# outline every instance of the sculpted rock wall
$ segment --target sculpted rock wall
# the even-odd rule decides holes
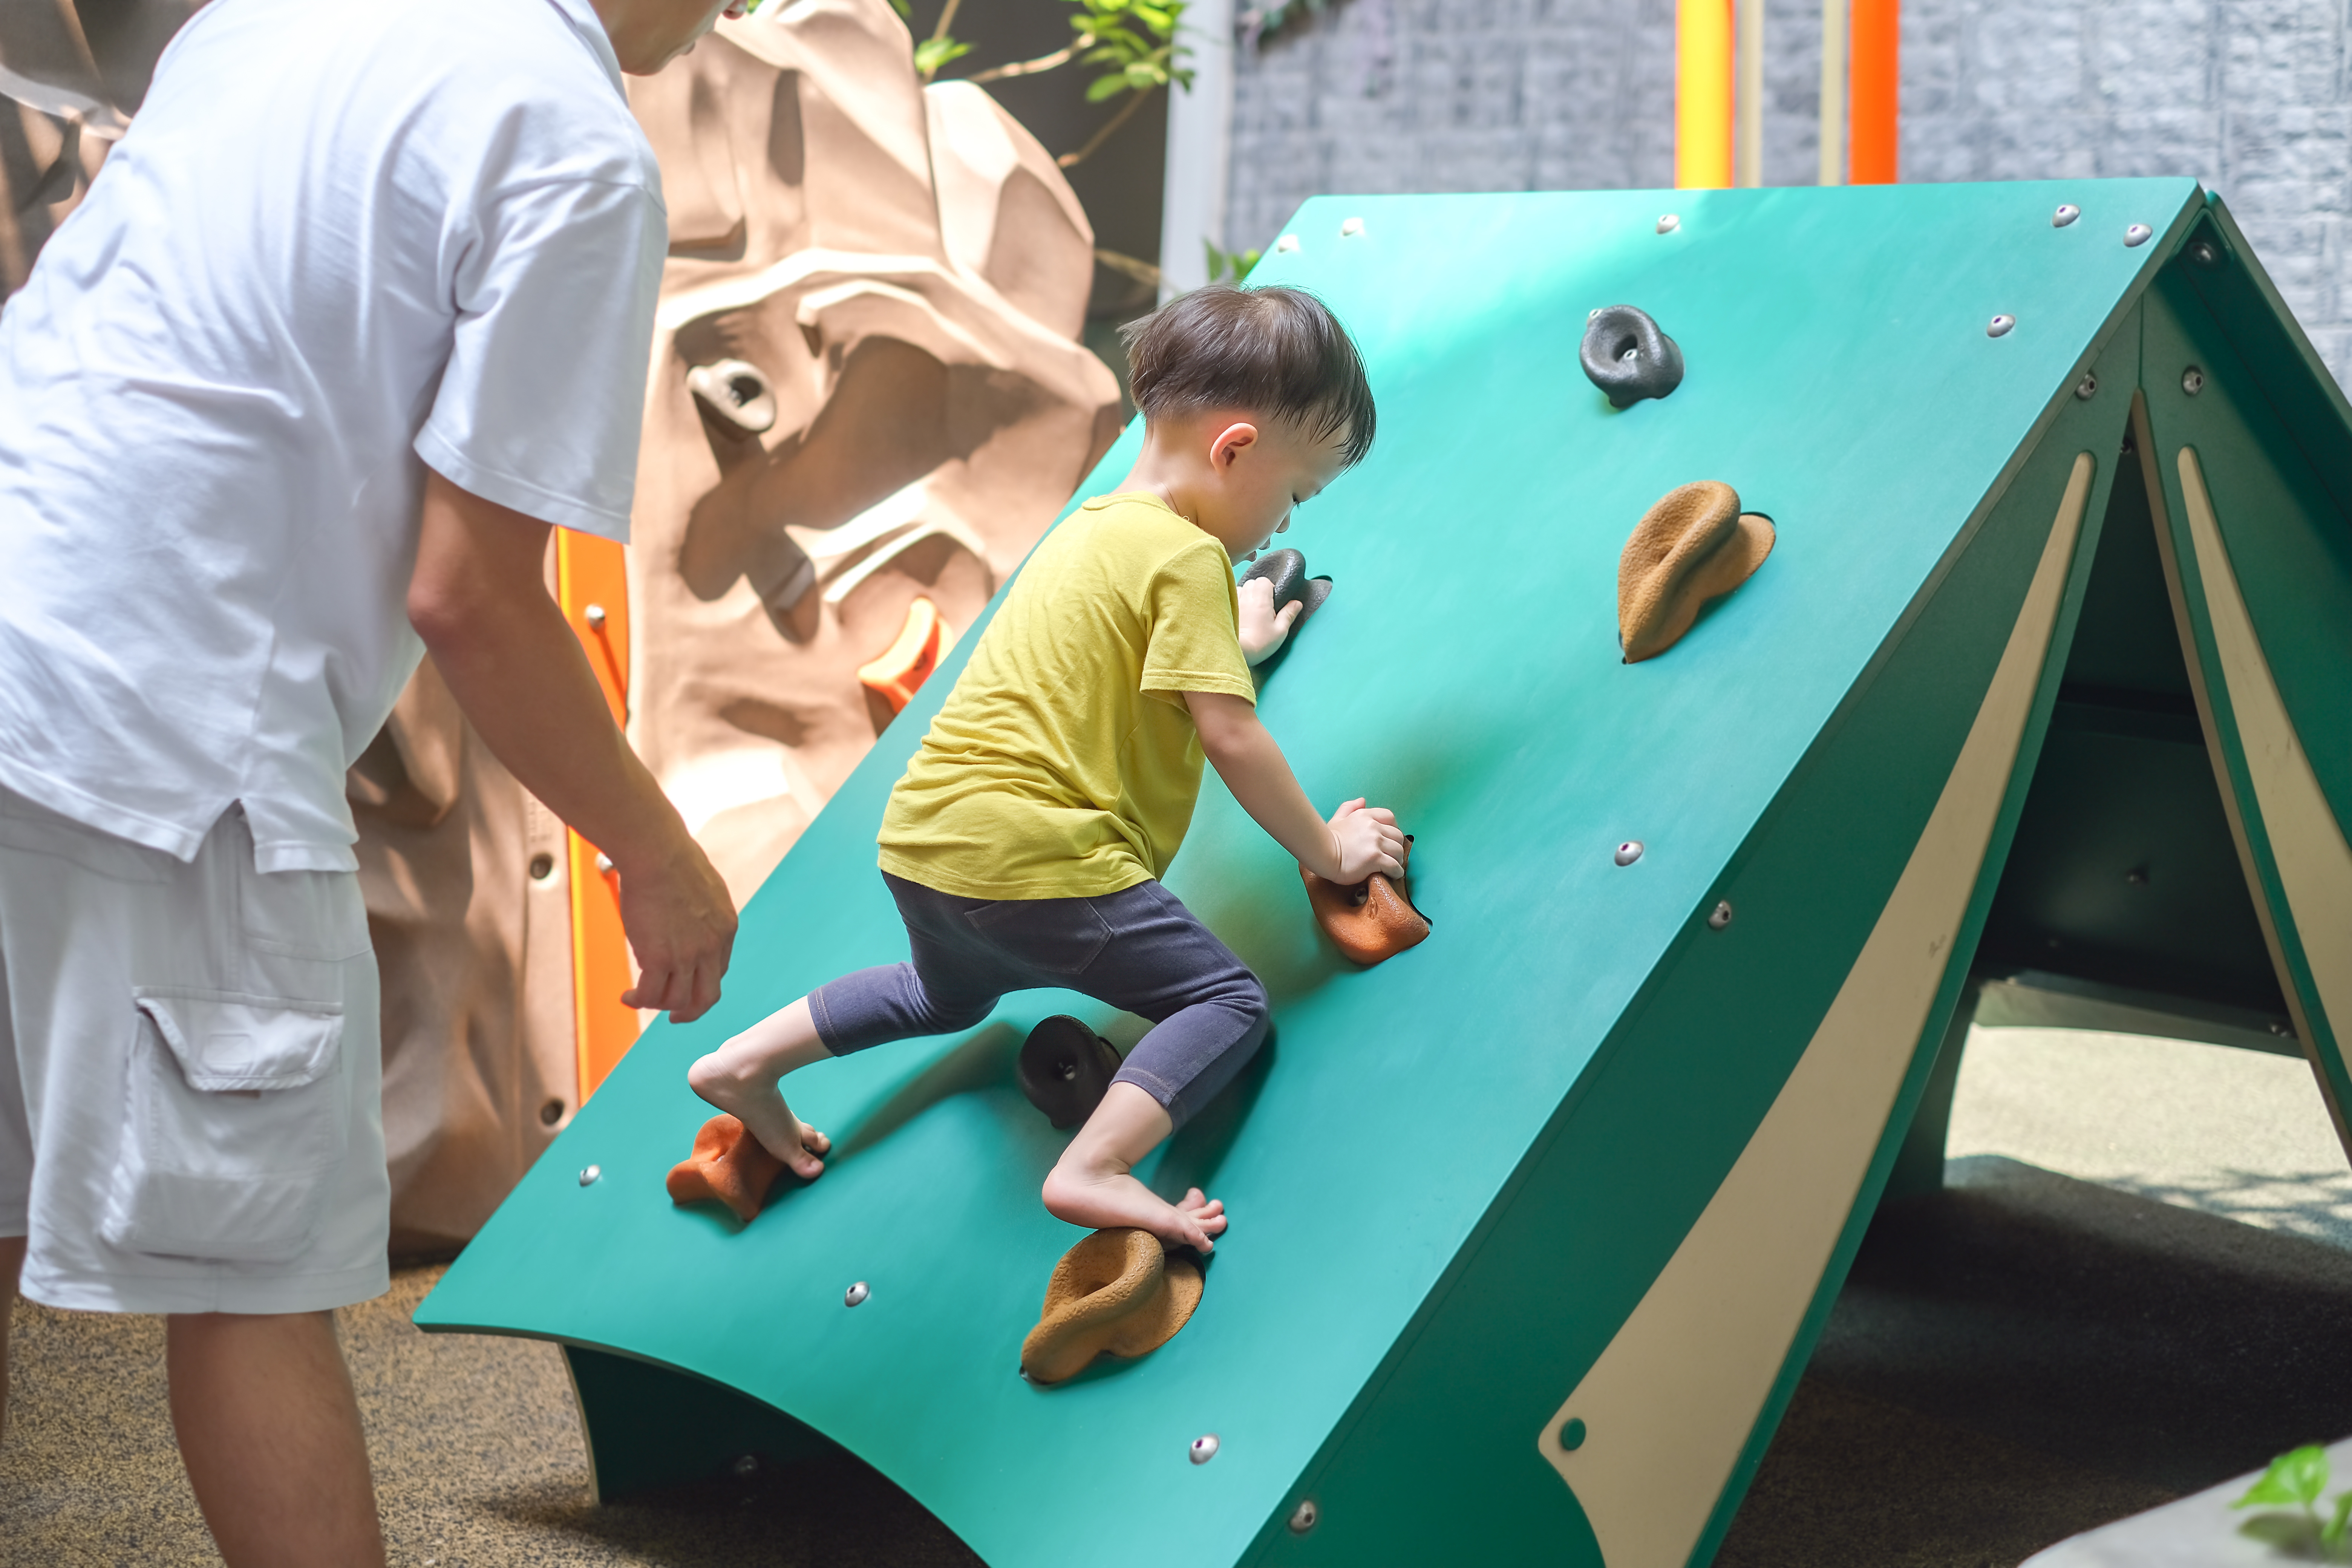
[[[890,700],[861,685],[858,669],[893,647],[918,599],[929,599],[952,635],[969,626],[1117,431],[1119,388],[1107,367],[1077,342],[1092,273],[1092,230],[1051,156],[980,89],[961,82],[921,87],[910,68],[906,29],[883,0],[805,0],[721,28],[663,76],[633,84],[632,100],[663,161],[672,225],[635,515],[631,736],[742,900],[749,897],[891,717]]]

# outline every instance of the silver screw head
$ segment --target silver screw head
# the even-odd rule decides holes
[[[600,1180],[602,1175],[601,1165],[590,1164],[580,1171],[578,1178],[579,1184],[583,1187],[590,1186]]]
[[[1298,238],[1295,234],[1285,234],[1278,238],[1275,248],[1279,253],[1289,253],[1298,251],[1300,245]]]
[[[1189,1451],[1191,1462],[1195,1465],[1205,1464],[1214,1458],[1220,1447],[1220,1438],[1214,1434],[1205,1434],[1192,1440]]]
[[[2087,373],[2074,389],[2074,395],[2078,400],[2088,401],[2097,394],[2098,384],[2095,374]]]
[[[1342,221],[1339,231],[1342,237],[1354,237],[1361,235],[1364,230],[1364,220],[1360,216],[1349,216]]]
[[[1620,844],[1616,848],[1613,855],[1614,864],[1620,867],[1631,866],[1642,857],[1645,846],[1640,841],[1629,840]]]
[[[2062,204],[2053,212],[2051,221],[2053,227],[2063,227],[2073,224],[2080,216],[2080,207],[2074,204]]]
[[[2124,243],[2128,247],[2135,247],[2143,244],[2152,237],[2152,231],[2147,225],[2135,223],[2128,226],[2125,233]]]
[[[1677,215],[1670,213],[1660,216],[1656,225],[1656,233],[1663,235],[1675,231],[1679,226],[1679,218]]]
[[[1992,317],[1987,326],[1987,336],[1993,338],[1999,338],[2008,334],[2016,325],[2015,317],[2002,312]]]
[[[732,1470],[737,1477],[747,1477],[756,1472],[759,1468],[759,1460],[755,1455],[746,1454],[740,1457],[733,1462]]]
[[[1710,928],[1718,931],[1724,930],[1731,923],[1734,917],[1733,907],[1728,900],[1719,900],[1707,916],[1706,922]]]
[[[2210,240],[2200,239],[2191,243],[2186,249],[2186,255],[2191,262],[2200,267],[2210,268],[2217,264],[2220,258],[2218,250]]]
[[[2205,384],[2205,375],[2200,367],[2192,364],[2185,368],[2181,380],[2182,388],[2185,394],[2193,396],[2200,393]]]
[[[583,613],[583,618],[591,629],[600,629],[605,626],[608,616],[605,609],[601,604],[590,604],[585,606]]]
[[[1313,1500],[1302,1500],[1288,1518],[1288,1528],[1293,1533],[1303,1535],[1314,1528],[1319,1518],[1319,1510]]]
[[[609,874],[614,869],[614,863],[609,856],[600,851],[595,858],[595,868],[599,874]]]
[[[845,1289],[844,1300],[846,1307],[854,1308],[868,1300],[871,1292],[867,1282],[861,1280],[854,1283]]]

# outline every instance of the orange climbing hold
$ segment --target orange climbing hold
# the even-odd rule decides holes
[[[1361,884],[1350,886],[1326,880],[1302,866],[1300,871],[1318,922],[1348,959],[1369,967],[1419,943],[1430,934],[1431,923],[1412,903],[1397,882],[1377,872]],[[1412,840],[1408,835],[1406,855],[1408,868]]]
[[[1040,1322],[1025,1337],[1021,1358],[1022,1372],[1031,1382],[1046,1385],[1074,1377],[1099,1355],[1137,1358],[1162,1345],[1183,1327],[1199,1304],[1204,1284],[1200,1264],[1189,1254],[1168,1255],[1158,1237],[1140,1228],[1117,1227],[1097,1231],[1069,1249],[1051,1275]]]
[[[784,1168],[781,1161],[748,1134],[740,1121],[723,1112],[708,1120],[696,1136],[691,1157],[673,1167],[667,1179],[667,1190],[676,1205],[715,1200],[725,1204],[742,1222],[748,1223],[758,1215],[772,1185]]]
[[[951,648],[955,634],[930,600],[919,595],[911,602],[901,632],[888,650],[858,669],[858,678],[864,686],[887,702],[893,713],[902,710]]]

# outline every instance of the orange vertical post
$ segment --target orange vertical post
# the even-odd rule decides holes
[[[572,971],[579,1100],[584,1102],[634,1043],[639,1028],[637,1013],[618,1000],[635,981],[631,957],[620,916],[617,875],[601,864],[602,855],[575,833],[568,833]],[[566,618],[579,637],[616,723],[625,723],[629,679],[626,563],[624,547],[613,541],[561,529],[556,533],[558,601]]]
[[[1677,0],[1675,183],[1678,188],[1724,188],[1733,184],[1733,114],[1734,103],[1733,0]]]
[[[1849,182],[1855,184],[1895,183],[1898,177],[1900,0],[1852,0],[1849,37],[1851,66],[1849,148]]]

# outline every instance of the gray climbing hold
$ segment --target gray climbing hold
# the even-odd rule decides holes
[[[1644,311],[1626,304],[1602,308],[1589,318],[1580,351],[1580,364],[1587,377],[1607,395],[1612,405],[1622,409],[1645,398],[1663,398],[1675,390],[1684,377],[1684,363],[1677,345]]]

